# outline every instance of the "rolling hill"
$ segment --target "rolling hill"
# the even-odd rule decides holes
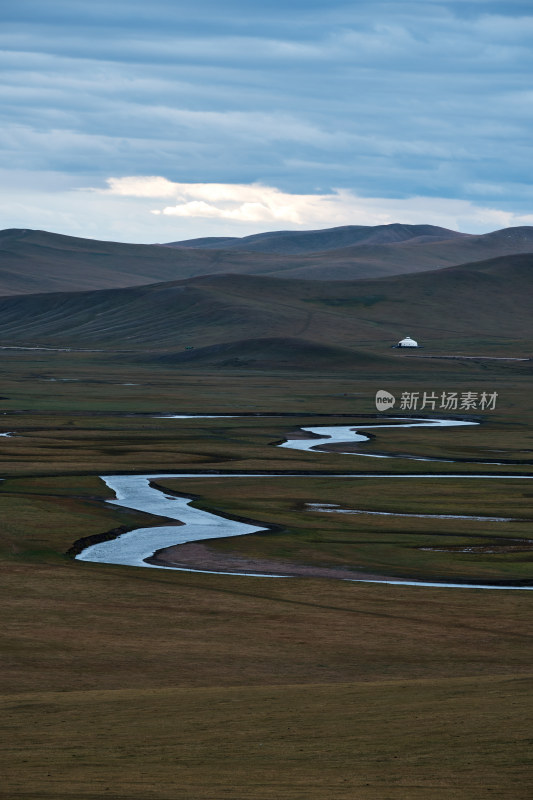
[[[215,253],[205,255],[203,251],[178,251],[157,246],[106,242],[60,235],[41,231],[10,229],[0,232],[0,294],[5,295],[44,292],[71,291],[133,286],[186,278],[201,274],[234,271],[247,272],[249,259],[239,253],[228,260]],[[267,269],[276,257],[264,255],[260,267]]]
[[[453,237],[443,240],[421,237],[390,243],[363,244],[331,250],[327,252],[328,264],[325,276],[310,263],[302,267],[295,266],[284,276],[293,278],[320,279],[326,277],[331,280],[353,279],[356,269],[359,273],[357,277],[376,277],[387,275],[430,271],[449,266],[455,266],[512,254],[533,253],[533,227],[515,227],[480,235],[462,235],[461,238]]]
[[[288,255],[317,253],[357,245],[389,244],[408,241],[441,241],[449,239],[461,239],[469,235],[431,225],[409,225],[396,223],[392,224],[372,226],[345,226],[329,229],[306,231],[279,231],[262,233],[240,238],[236,237],[221,238],[213,237],[170,243],[164,246],[179,248],[210,249],[221,249],[235,251],[274,253]]]
[[[121,288],[188,279],[204,275],[259,275],[286,279],[350,281],[408,273],[418,273],[511,254],[533,252],[533,227],[510,228],[478,236],[463,234],[431,226],[388,225],[371,227],[358,226],[306,232],[276,232],[238,239],[193,240],[194,246],[137,245],[84,239],[39,231],[13,229],[0,232],[0,295]],[[256,247],[253,252],[242,247]],[[327,248],[312,252],[312,248]]]
[[[84,292],[38,294],[0,298],[0,346],[43,346],[143,350],[177,364],[230,364],[265,359],[275,362],[322,364],[330,360],[350,360],[349,353],[371,353],[387,359],[408,354],[390,350],[390,345],[406,334],[413,334],[427,348],[420,354],[449,353],[529,356],[533,325],[530,299],[533,293],[533,255],[515,255],[426,273],[347,282],[292,281],[260,276],[207,276],[146,286]]]
[[[189,350],[166,353],[156,356],[156,362],[163,366],[214,368],[289,370],[301,371],[310,370],[314,372],[321,371],[376,369],[376,367],[393,369],[393,360],[388,353],[378,356],[343,346],[326,344],[302,338],[286,336],[277,336],[230,341]]]

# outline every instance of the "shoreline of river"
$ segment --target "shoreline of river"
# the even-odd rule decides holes
[[[215,553],[205,544],[209,539],[226,538],[278,529],[279,526],[265,525],[260,522],[202,510],[191,506],[192,496],[172,491],[156,483],[157,479],[186,477],[274,477],[280,474],[250,473],[219,473],[210,471],[202,473],[123,475],[101,476],[104,481],[116,494],[116,499],[107,502],[166,518],[173,524],[139,529],[119,534],[117,538],[95,542],[74,556],[80,560],[134,566],[225,574],[271,577],[325,577],[357,582],[375,582],[404,585],[490,589],[533,589],[522,581],[490,584],[472,584],[465,581],[454,582],[405,579],[394,576],[373,575],[355,570],[294,564],[285,565],[265,558],[251,559],[234,554]],[[298,436],[284,441],[281,446],[295,449],[314,450],[318,440],[331,445],[345,443],[346,437],[353,442],[369,441],[370,436],[361,433],[353,426],[323,426],[315,428],[302,428],[307,440]],[[379,479],[404,478],[480,478],[504,479],[533,478],[533,475],[477,475],[425,474],[421,475],[391,474],[364,474],[328,473],[330,477],[348,477],[354,479],[368,477]],[[401,427],[452,427],[479,423],[461,420],[412,417]],[[390,428],[396,425],[373,425],[367,427]]]

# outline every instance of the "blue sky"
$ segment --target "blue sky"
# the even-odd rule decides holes
[[[206,235],[244,235],[258,231],[394,222],[428,222],[475,233],[533,222],[531,174],[533,97],[532,72],[533,9],[530,1],[504,3],[485,0],[327,3],[320,0],[289,0],[269,3],[147,0],[80,0],[22,0],[3,10],[0,43],[3,80],[0,88],[2,211],[1,227],[40,228],[73,235],[125,241],[168,241]]]

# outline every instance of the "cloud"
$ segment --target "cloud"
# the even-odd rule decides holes
[[[163,198],[176,196],[176,184],[163,177],[157,176],[132,176],[134,177],[110,178],[106,181],[109,188],[101,193],[130,197],[153,198]]]
[[[151,210],[152,215],[207,220],[211,219],[226,220],[236,223],[285,224],[302,228],[339,226],[352,224],[371,225],[401,222],[409,224],[430,223],[464,231],[533,224],[533,214],[516,214],[506,210],[478,205],[468,201],[443,198],[413,197],[402,199],[359,196],[348,190],[338,189],[322,194],[300,194],[285,192],[275,187],[258,184],[197,184],[173,182],[158,176],[108,178],[108,188],[104,194],[136,198],[165,199],[173,196],[178,201],[174,204]]]
[[[288,222],[298,225],[304,224],[305,208],[311,198],[285,193],[276,188],[256,184],[248,185],[226,184],[195,184],[175,183],[158,176],[111,178],[107,181],[109,189],[104,193],[139,198],[164,198],[173,197],[179,200],[178,204],[160,209],[152,209],[152,214],[157,215],[210,219],[224,219],[240,222],[255,222],[278,221]]]
[[[530,131],[533,15],[530,2],[487,0],[365,0],[350,4],[334,0],[273,0],[268,4],[207,0],[181,5],[169,0],[74,3],[63,0],[19,0],[3,9],[4,23],[0,29],[0,160],[14,168],[67,176],[77,187],[100,185],[108,175],[120,176],[126,193],[128,176],[159,176],[157,185],[145,180],[139,204],[152,198],[165,200],[150,220],[161,225],[196,221],[201,225],[305,224],[299,220],[319,219],[317,208],[334,219],[349,207],[362,218],[367,207],[375,214],[414,214],[414,198],[431,198],[453,219],[474,220],[474,208],[490,209],[495,201],[505,213],[528,216],[533,193],[526,167],[533,159]],[[248,187],[236,200],[190,195],[175,197],[174,184]],[[131,204],[133,195],[106,194],[110,208],[122,209],[118,197]],[[21,208],[35,208],[30,189]],[[441,204],[452,200],[459,216]],[[259,197],[249,187],[262,186]]]
[[[71,176],[62,173],[1,170],[0,177],[4,190],[0,203],[0,212],[4,227],[32,228],[88,238],[146,243],[175,241],[205,236],[240,236],[277,229],[303,230],[355,224],[370,225],[400,222],[411,224],[431,224],[472,233],[481,233],[504,227],[533,224],[533,215],[517,213],[504,206],[505,199],[492,191],[492,204],[485,204],[439,197],[414,196],[403,199],[357,194],[350,190],[342,189],[311,193],[298,193],[260,184],[209,184],[177,183],[160,176],[132,176],[110,179],[107,188],[84,188]],[[474,187],[483,196],[484,187]],[[506,195],[513,190],[506,187]]]

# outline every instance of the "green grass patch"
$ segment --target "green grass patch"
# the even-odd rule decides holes
[[[270,559],[322,567],[339,567],[391,576],[433,580],[457,580],[485,582],[533,580],[533,521],[531,511],[532,486],[529,480],[437,479],[322,478],[309,476],[284,478],[181,479],[165,479],[158,482],[175,490],[202,496],[195,504],[205,509],[281,526],[282,531],[209,541],[208,546],[216,551],[236,553],[247,558]],[[315,511],[308,505],[314,503],[338,504],[345,509],[414,514],[496,517],[514,517],[516,521],[502,522],[467,519],[440,519],[364,514],[344,514]]]

